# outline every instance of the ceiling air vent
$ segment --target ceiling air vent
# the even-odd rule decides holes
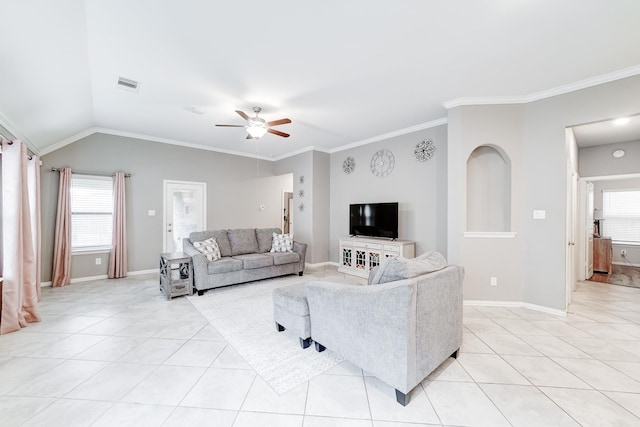
[[[117,87],[120,87],[119,88],[131,91],[136,91],[138,90],[139,82],[129,79],[120,76],[119,78],[118,76]]]

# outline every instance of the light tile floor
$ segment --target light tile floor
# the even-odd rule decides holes
[[[465,330],[460,358],[448,360],[414,390],[407,408],[395,403],[394,389],[346,362],[279,397],[184,297],[168,301],[159,293],[157,276],[150,275],[118,280],[101,280],[56,288],[44,288],[40,311],[44,320],[13,334],[0,336],[0,426],[148,426],[401,427],[433,425],[444,426],[640,426],[640,289],[581,281],[575,294],[567,317],[561,317],[521,308],[464,306]],[[354,283],[330,267],[308,271],[305,275]]]

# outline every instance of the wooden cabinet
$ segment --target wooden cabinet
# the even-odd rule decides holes
[[[601,272],[609,274],[612,272],[612,241],[610,237],[593,237],[593,272]]]
[[[367,278],[371,269],[379,265],[384,258],[402,256],[406,258],[411,258],[415,257],[415,242],[399,240],[386,240],[370,238],[345,237],[340,239],[340,258],[338,271],[357,276]]]

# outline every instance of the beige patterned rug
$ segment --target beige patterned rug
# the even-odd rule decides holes
[[[194,295],[187,298],[231,345],[278,394],[282,394],[335,366],[342,361],[340,357],[328,350],[321,353],[316,352],[313,345],[303,350],[300,345],[298,336],[288,331],[277,333],[273,317],[272,289],[284,286],[297,285],[302,286],[304,282],[314,280],[314,277],[285,276],[285,277],[209,290],[202,296]]]

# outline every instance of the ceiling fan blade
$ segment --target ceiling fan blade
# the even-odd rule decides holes
[[[217,124],[214,126],[223,127],[246,127],[243,125],[233,125],[221,124]]]
[[[287,138],[288,137],[291,135],[289,134],[272,129],[268,129],[267,132],[272,134]]]
[[[234,111],[244,119],[248,121],[249,120],[249,116],[247,114],[240,110],[236,110]]]
[[[267,126],[274,126],[291,123],[291,120],[287,118],[283,118],[283,119],[267,122]]]

